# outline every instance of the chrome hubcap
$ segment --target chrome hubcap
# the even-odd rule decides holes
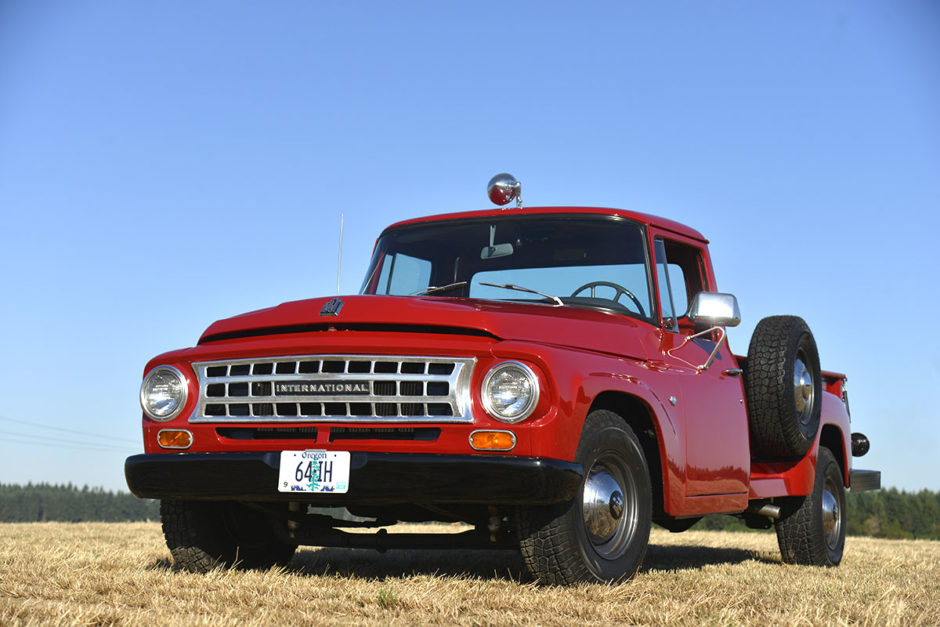
[[[603,468],[594,468],[585,484],[583,499],[583,516],[587,530],[592,539],[602,542],[609,539],[614,533],[623,514],[623,497],[622,488],[614,477]]]
[[[842,518],[840,504],[835,492],[838,488],[833,485],[831,479],[827,481],[822,493],[822,522],[823,532],[827,545],[833,549],[837,547],[841,533]]]
[[[799,418],[801,424],[807,424],[811,418],[814,398],[814,387],[813,374],[803,360],[802,355],[795,360],[794,369],[794,383],[795,405]]]
[[[588,538],[597,553],[603,558],[612,559],[619,557],[628,546],[635,532],[638,522],[638,507],[636,497],[636,487],[631,473],[613,457],[597,459],[586,478],[583,491],[582,514]]]
[[[619,491],[612,493],[609,504],[609,510],[612,518],[618,520],[622,517],[624,506],[623,496]]]

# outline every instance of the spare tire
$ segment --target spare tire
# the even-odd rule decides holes
[[[749,345],[745,376],[745,384],[752,451],[760,456],[779,458],[801,457],[810,449],[819,428],[821,405],[821,377],[817,347],[811,331],[804,320],[795,316],[773,316],[762,319],[755,329]]]

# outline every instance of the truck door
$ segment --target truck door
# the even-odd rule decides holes
[[[693,296],[700,291],[715,291],[706,262],[705,251],[700,243],[667,233],[654,233],[654,249],[662,328],[662,359],[676,378],[680,393],[669,398],[668,402],[675,403],[683,416],[686,451],[686,496],[698,496],[747,493],[748,489],[749,465],[749,436],[743,386],[738,365],[720,331],[693,339],[689,337],[701,330],[687,319],[688,307]],[[709,368],[701,369],[717,343],[722,344]]]

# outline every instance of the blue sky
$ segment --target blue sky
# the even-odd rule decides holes
[[[141,449],[137,393],[144,363],[159,352],[192,345],[211,321],[278,302],[335,293],[340,213],[346,215],[341,290],[357,292],[376,236],[391,221],[435,213],[486,208],[485,183],[495,172],[510,171],[522,180],[526,205],[593,205],[623,207],[670,217],[700,230],[709,238],[720,289],[737,294],[745,321],[730,334],[733,349],[742,354],[759,318],[784,312],[804,316],[816,335],[824,368],[848,372],[854,428],[870,435],[873,451],[856,466],[881,469],[886,486],[939,490],[940,342],[929,321],[939,311],[937,246],[940,198],[940,5],[931,1],[576,3],[70,2],[0,0],[0,408],[0,483],[43,481],[124,489],[123,459]]]

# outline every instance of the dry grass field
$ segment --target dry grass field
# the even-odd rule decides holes
[[[523,580],[519,559],[507,552],[375,551],[302,548],[287,568],[262,572],[216,571],[204,576],[174,571],[157,523],[0,524],[0,625],[33,624],[354,624],[571,625],[594,624],[762,625],[801,624],[937,625],[940,621],[940,543],[849,538],[843,566],[832,570],[782,565],[773,534],[694,532],[674,534],[655,529],[645,568],[634,580],[617,586],[541,587]]]

